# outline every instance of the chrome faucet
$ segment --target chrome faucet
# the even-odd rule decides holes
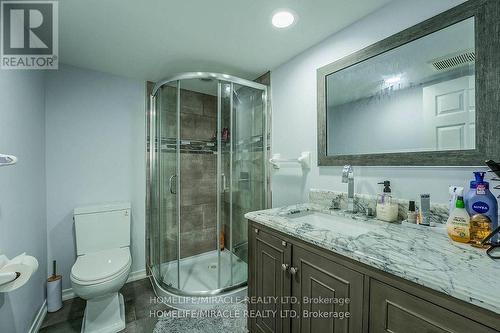
[[[347,183],[348,185],[347,206],[347,211],[353,213],[354,211],[354,178],[353,169],[351,165],[346,165],[343,167],[342,176],[342,183]]]

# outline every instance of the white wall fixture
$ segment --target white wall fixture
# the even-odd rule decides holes
[[[24,253],[10,260],[4,255],[0,255],[0,292],[9,292],[19,288],[27,283],[32,274],[38,269],[38,262],[36,258]]]
[[[17,157],[16,157],[12,155],[8,155],[0,154],[0,167],[2,166],[6,166],[15,164],[17,161]]]
[[[275,169],[280,169],[281,165],[279,164],[284,163],[299,163],[303,169],[310,169],[311,161],[311,159],[310,152],[302,152],[300,156],[301,157],[296,158],[286,159],[282,159],[280,154],[273,154],[272,158],[268,161],[273,167]]]

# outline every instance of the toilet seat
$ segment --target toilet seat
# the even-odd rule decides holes
[[[100,251],[79,256],[76,261],[71,270],[71,280],[80,285],[90,285],[102,283],[111,280],[129,270],[131,263],[131,258],[129,248],[127,247]]]

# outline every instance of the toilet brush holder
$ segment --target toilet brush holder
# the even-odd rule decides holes
[[[47,312],[55,312],[62,308],[62,276],[56,274],[56,263],[54,260],[53,265],[53,274],[47,280]]]

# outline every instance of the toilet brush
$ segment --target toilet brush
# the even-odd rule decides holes
[[[48,278],[47,283],[47,312],[55,312],[62,308],[62,276],[56,274],[56,262],[54,259],[53,264],[53,271],[52,275]]]

